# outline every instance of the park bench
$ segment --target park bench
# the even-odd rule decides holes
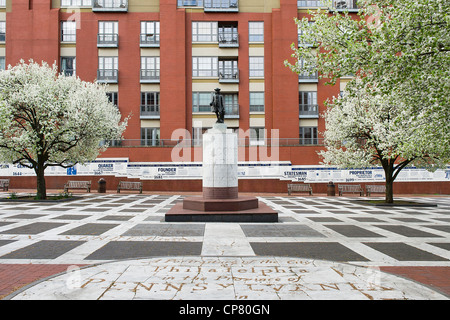
[[[366,195],[369,196],[373,193],[381,193],[385,194],[386,190],[386,189],[385,185],[366,185]]]
[[[90,192],[91,188],[91,181],[67,181],[64,185],[64,192],[66,192],[67,193],[69,189],[86,189],[87,192]]]
[[[4,189],[2,190],[4,191],[8,191],[9,187],[9,184],[10,180],[8,179],[0,179],[0,188]]]
[[[338,188],[339,196],[342,196],[343,193],[360,193],[360,196],[363,196],[364,192],[361,186],[362,185],[338,185]]]
[[[312,194],[312,187],[308,184],[288,184],[288,195],[291,195],[292,192],[308,192],[311,196]]]
[[[142,193],[142,182],[136,182],[124,181],[120,181],[117,188],[117,193],[120,193],[120,190],[139,190],[140,193]]]

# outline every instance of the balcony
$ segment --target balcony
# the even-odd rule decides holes
[[[239,46],[239,39],[238,34],[236,29],[236,32],[219,32],[218,35],[219,47],[222,48],[238,48]]]
[[[357,12],[358,12],[359,9],[357,5],[357,0],[333,0],[333,6],[332,10],[340,11]]]
[[[92,11],[95,12],[127,12],[128,10],[128,0],[93,0]]]
[[[219,70],[219,83],[239,83],[239,71],[223,70]]]
[[[140,37],[140,47],[159,47],[160,45],[160,35],[158,34],[141,34]]]
[[[204,12],[237,12],[239,11],[238,7],[238,0],[204,0]]]
[[[158,69],[141,69],[140,72],[140,83],[159,83],[160,81],[160,70]]]
[[[117,48],[118,46],[118,34],[98,34],[97,41],[97,47],[102,48]]]
[[[118,70],[116,69],[98,69],[97,72],[97,83],[106,83],[113,84],[118,83]]]
[[[67,69],[62,69],[61,72],[63,75],[68,76],[72,76],[76,75],[76,70],[74,69],[69,69],[65,68]]]
[[[141,119],[158,119],[160,118],[160,114],[159,105],[155,105],[151,106],[147,105],[141,105],[140,118]]]
[[[319,118],[319,114],[318,109],[319,109],[317,104],[313,105],[309,104],[308,105],[304,105],[300,104],[299,107],[299,118],[304,119],[315,119]]]
[[[311,73],[306,73],[300,74],[298,78],[299,78],[299,83],[317,83],[318,81],[318,72],[317,72],[310,74]]]

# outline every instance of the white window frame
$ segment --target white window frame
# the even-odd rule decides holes
[[[195,56],[197,57],[192,57],[193,61],[192,76],[195,77],[218,77],[218,57],[211,57]]]
[[[76,25],[76,21],[61,21],[61,42],[76,42],[76,29],[77,29]]]
[[[250,21],[249,24],[249,42],[264,42],[264,22],[262,21]]]
[[[216,21],[193,21],[192,24],[192,42],[218,42],[218,22]]]
[[[250,56],[249,59],[249,74],[250,78],[256,77],[257,78],[263,78],[264,76],[264,56]]]

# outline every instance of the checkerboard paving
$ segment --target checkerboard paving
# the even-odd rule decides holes
[[[82,194],[78,200],[54,203],[24,202],[0,202],[0,264],[93,264],[118,260],[167,256],[280,256],[354,263],[363,266],[450,266],[450,197],[401,198],[437,205],[437,207],[378,207],[360,203],[361,197],[293,197],[263,196],[258,198],[279,212],[279,223],[166,223],[163,215],[176,203],[183,200],[181,195]]]

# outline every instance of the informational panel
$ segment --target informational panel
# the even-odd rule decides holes
[[[188,179],[193,180],[202,179],[202,162],[169,162],[165,163],[131,162],[126,158],[100,158],[84,164],[77,164],[71,168],[53,167],[48,167],[45,172],[45,176],[110,176],[134,178],[145,180],[157,180],[168,179],[177,180]],[[350,182],[383,182],[385,178],[383,169],[380,167],[348,169],[342,169],[334,167],[319,166],[293,166],[288,160],[278,162],[239,162],[238,167],[238,179],[275,179],[295,181],[302,181],[307,183]],[[450,165],[445,169],[441,169],[431,172],[421,168],[411,167],[404,168],[399,174],[395,181],[450,181]],[[35,176],[35,171],[21,165],[5,164],[0,164],[0,176],[6,177],[25,176]]]

